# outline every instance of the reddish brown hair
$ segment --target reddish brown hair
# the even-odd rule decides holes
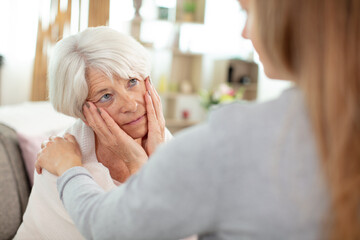
[[[259,33],[268,55],[277,67],[292,74],[297,84],[304,92],[310,115],[312,126],[315,133],[324,171],[327,177],[332,200],[332,207],[329,216],[329,224],[324,236],[328,239],[360,239],[360,78],[360,0],[254,0],[254,5],[259,28]]]

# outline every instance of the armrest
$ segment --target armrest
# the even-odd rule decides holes
[[[30,192],[30,185],[26,172],[17,137],[16,132],[12,129],[3,124],[0,124],[0,204],[0,239],[12,239],[16,232],[22,221],[22,216],[26,208]]]

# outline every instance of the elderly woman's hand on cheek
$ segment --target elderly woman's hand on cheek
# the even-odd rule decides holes
[[[69,134],[65,134],[64,138],[58,137],[51,137],[47,143],[43,143],[41,147],[43,149],[38,153],[37,160],[35,166],[37,173],[41,174],[43,168],[49,172],[55,175],[59,176],[63,174],[67,170],[73,167],[77,166],[81,166],[81,160],[82,158],[80,149],[75,137]]]
[[[83,113],[86,119],[87,123],[92,129],[97,137],[99,142],[105,146],[118,159],[112,159],[115,161],[124,161],[129,170],[130,174],[133,174],[137,172],[143,164],[147,161],[148,157],[146,153],[142,147],[132,138],[128,134],[124,132],[104,109],[97,108],[94,104],[90,102],[86,102],[83,108]]]
[[[148,76],[145,81],[147,93],[145,94],[146,108],[147,112],[148,128],[148,134],[144,138],[142,144],[149,157],[153,153],[159,144],[165,142],[165,120],[163,114],[161,100],[158,94],[153,86],[150,82],[150,78]]]

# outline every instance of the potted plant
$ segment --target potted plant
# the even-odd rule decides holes
[[[230,103],[236,101],[242,100],[244,91],[245,90],[243,87],[239,88],[236,92],[232,87],[224,83],[221,83],[218,88],[212,91],[210,91],[204,90],[200,91],[200,100],[203,107],[208,110],[213,107],[219,104],[225,104]]]
[[[195,20],[196,3],[194,1],[190,0],[185,0],[183,4],[183,20],[189,22],[191,22]]]

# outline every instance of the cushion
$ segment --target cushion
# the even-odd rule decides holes
[[[47,134],[32,135],[28,134],[20,133],[18,132],[17,134],[20,147],[22,152],[22,156],[24,160],[24,163],[26,168],[27,174],[29,178],[31,186],[33,185],[34,173],[35,167],[35,163],[37,158],[37,154],[41,149],[41,144],[44,140],[48,139],[49,135]]]
[[[14,130],[0,123],[0,202],[0,239],[12,239],[16,232],[22,221],[22,216],[26,208],[30,191],[30,185],[28,180],[16,134]]]

